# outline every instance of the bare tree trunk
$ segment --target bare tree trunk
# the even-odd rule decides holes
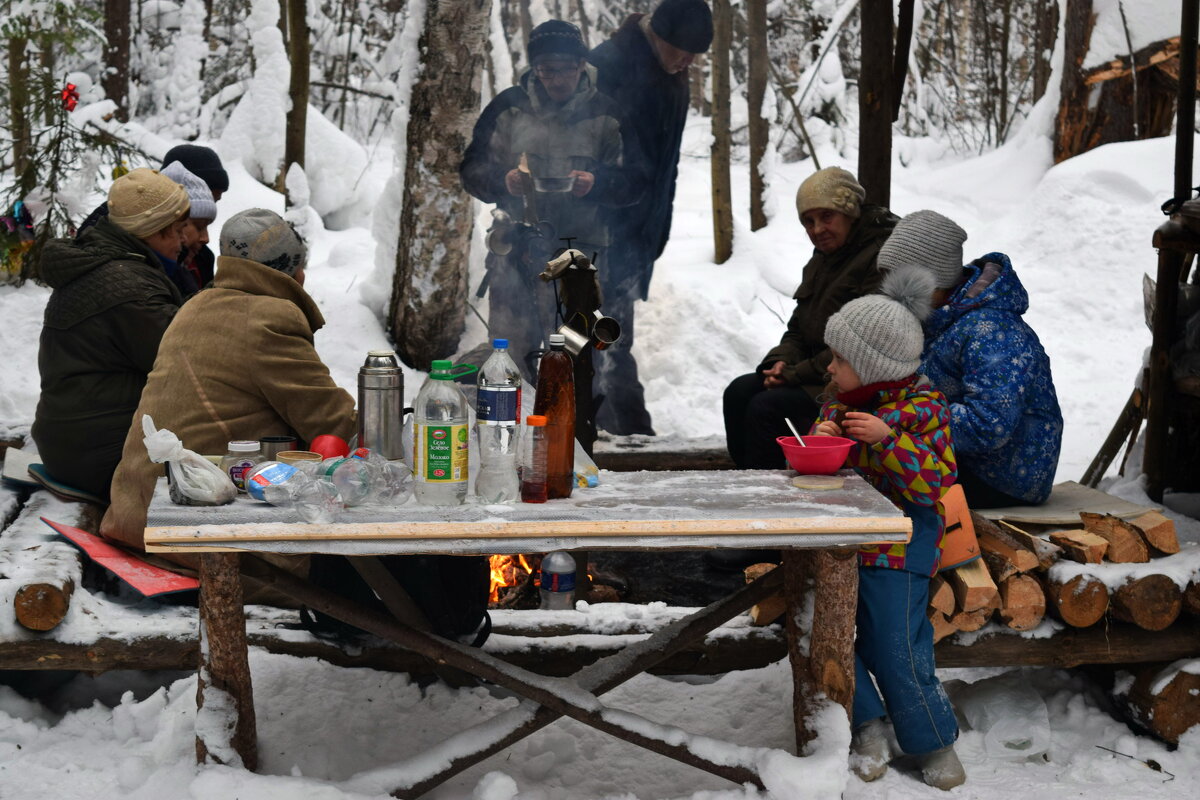
[[[1050,59],[1057,36],[1059,20],[1058,13],[1058,0],[1039,0],[1035,38],[1035,48],[1033,70],[1033,86],[1032,101],[1036,102],[1045,94],[1052,72]]]
[[[1094,18],[1092,0],[1067,0],[1063,66],[1061,81],[1061,98],[1056,121],[1054,143],[1054,162],[1059,162],[1088,149],[1085,140],[1088,130],[1088,110],[1089,88],[1084,83],[1082,65],[1088,53]]]
[[[584,42],[586,45],[591,46],[589,32],[589,23],[584,6],[584,0],[574,0],[574,8],[576,16],[578,20]]]
[[[764,205],[765,182],[761,173],[769,139],[769,123],[762,113],[768,77],[768,51],[766,0],[747,0],[748,48],[748,91],[750,179],[750,225],[753,232],[768,225]]]
[[[520,52],[523,55],[527,53],[531,32],[533,27],[530,6],[530,0],[518,0],[518,12],[522,41]]]
[[[306,13],[306,0],[286,0],[289,30],[288,43],[288,53],[290,64],[290,77],[289,94],[291,105],[286,121],[284,167],[279,176],[286,190],[286,173],[292,164],[298,164],[302,170],[305,165],[306,121],[310,93],[309,76],[311,46]],[[293,205],[293,200],[289,195],[288,206]]]
[[[117,105],[116,118],[123,122],[128,120],[128,97],[130,54],[130,24],[131,4],[130,0],[104,0],[104,30],[106,42],[104,53],[105,67],[101,81],[106,97]]]
[[[478,114],[491,0],[444,0],[428,8],[419,50],[425,54],[422,74],[413,91],[407,138],[405,181],[389,321],[398,352],[407,365],[426,370],[430,361],[456,352],[465,321],[468,258],[474,221],[471,198],[463,191],[457,171]]]
[[[729,0],[713,0],[714,34],[712,53],[712,127],[713,141],[711,151],[712,195],[715,260],[718,265],[728,260],[732,253],[733,236],[730,165],[731,143],[730,120],[730,45],[732,37],[732,17]]]
[[[861,21],[861,66],[859,86],[860,123],[858,177],[860,183],[865,189],[868,202],[884,206],[890,203],[890,180],[892,141],[891,129],[892,117],[893,21],[891,0],[862,0],[860,7]]]
[[[8,39],[8,53],[9,110],[13,141],[13,171],[19,181],[30,165],[31,128],[28,116],[29,94],[29,71],[26,61],[27,39],[23,37],[13,37]],[[23,192],[33,188],[21,186]]]

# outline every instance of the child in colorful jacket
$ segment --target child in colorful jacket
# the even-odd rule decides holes
[[[855,440],[847,463],[911,518],[914,533],[908,544],[872,546],[860,550],[856,651],[856,688],[853,706],[852,768],[865,781],[875,780],[885,773],[890,756],[885,715],[890,718],[900,749],[918,758],[925,783],[945,790],[965,782],[965,774],[952,746],[959,733],[953,709],[935,673],[932,628],[926,616],[930,577],[937,569],[944,526],[939,500],[957,476],[949,428],[950,412],[944,397],[917,374],[923,345],[921,320],[929,314],[933,281],[926,271],[910,267],[889,273],[878,294],[856,299],[829,318],[824,336],[834,355],[828,369],[836,399],[825,403],[813,433],[820,435],[842,435]]]

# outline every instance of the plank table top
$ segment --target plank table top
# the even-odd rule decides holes
[[[843,488],[830,490],[799,489],[791,485],[791,471],[602,472],[599,487],[575,490],[571,498],[536,504],[487,505],[471,499],[461,506],[427,506],[411,501],[401,506],[349,508],[331,524],[301,524],[295,512],[239,496],[233,504],[215,507],[172,505],[163,479],[159,482],[149,509],[144,541],[149,552],[217,552],[240,551],[366,555],[428,553],[471,554],[511,554],[566,549],[670,550],[675,549],[746,548],[814,549],[909,541],[911,522],[886,498],[851,470],[842,470]]]

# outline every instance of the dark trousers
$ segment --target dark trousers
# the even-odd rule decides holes
[[[649,413],[645,405],[644,388],[640,382],[637,364],[632,352],[634,341],[634,304],[641,296],[640,270],[623,263],[622,268],[608,269],[609,265],[617,266],[611,259],[608,264],[598,259],[598,266],[603,296],[602,313],[617,320],[621,326],[621,338],[604,351],[594,351],[595,378],[593,386],[597,396],[604,396],[596,412],[597,427],[615,435],[654,434]],[[609,249],[610,258],[627,259],[636,257],[627,249],[615,247]],[[652,260],[640,266],[646,270],[652,269]]]
[[[790,419],[802,435],[806,435],[819,414],[820,406],[803,388],[788,386],[771,389],[764,388],[762,373],[750,373],[734,379],[724,391],[723,404],[727,444],[730,456],[740,469],[783,469],[787,465],[782,451],[776,441],[777,437],[791,435],[786,420]]]
[[[969,468],[964,462],[969,456],[959,453],[957,467],[958,473],[956,482],[962,487],[969,508],[976,509],[989,509],[1028,505],[1028,501],[1007,494],[987,483]]]
[[[926,613],[930,578],[903,570],[877,567],[860,567],[855,655],[856,677],[852,724],[856,728],[885,714],[890,718],[899,746],[909,755],[923,755],[953,744],[959,734],[956,717],[946,694],[935,673],[932,627]]]

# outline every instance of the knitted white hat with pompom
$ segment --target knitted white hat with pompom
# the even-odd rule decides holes
[[[913,266],[905,266],[890,272],[884,279],[879,293],[852,300],[829,318],[825,330],[824,341],[853,367],[863,385],[904,379],[916,373],[919,368],[924,342],[922,322],[930,313],[935,282],[929,271]]]

